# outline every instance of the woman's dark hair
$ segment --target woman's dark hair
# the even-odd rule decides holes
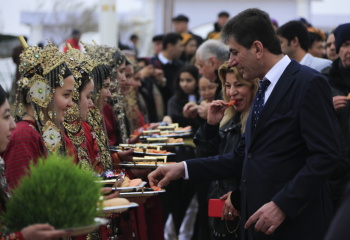
[[[114,59],[113,63],[110,67],[112,70],[112,68],[116,68],[120,66],[122,63],[126,61],[126,57],[125,56],[120,50],[118,50],[112,54],[112,58]]]
[[[56,67],[52,70],[46,75],[44,76],[47,81],[48,82],[50,83],[50,87],[54,89],[60,86],[60,76],[64,77],[62,78],[64,79],[70,76],[71,75],[73,75],[71,71],[69,69],[66,63],[62,63],[62,64]]]
[[[104,82],[109,76],[110,78],[110,68],[103,64],[101,64],[94,68],[91,73],[91,77],[93,78],[94,82],[94,88],[96,92],[99,92],[102,88]]]
[[[199,89],[198,85],[199,79],[199,73],[198,68],[193,65],[187,64],[189,65],[185,65],[179,70],[178,75],[176,82],[175,90],[175,94],[177,101],[178,101],[183,105],[185,105],[188,101],[188,94],[187,94],[181,89],[180,84],[180,79],[181,73],[187,72],[188,73],[195,79],[196,83],[196,87],[194,93],[196,97],[197,101],[199,98]]]
[[[1,85],[0,86],[0,106],[2,106],[5,102],[8,96],[7,92],[3,89]]]
[[[79,93],[80,95],[81,93],[89,82],[92,80],[89,75],[88,73],[84,72],[82,74],[81,80],[80,78],[81,83],[78,89]]]

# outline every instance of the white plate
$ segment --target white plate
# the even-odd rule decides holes
[[[166,153],[149,153],[145,152],[147,153],[143,152],[135,151],[132,153],[139,154],[149,155],[158,156],[164,156],[175,155],[175,153],[170,153],[172,152]],[[111,148],[110,147],[110,151],[117,152],[122,152],[122,150],[121,149]]]
[[[165,164],[156,164],[158,165],[152,164],[116,164],[123,167],[134,168],[156,168],[160,166],[165,166]]]
[[[123,212],[129,209],[130,208],[138,207],[139,205],[136,203],[132,202],[131,201],[129,205],[114,206],[108,207],[104,207],[102,210],[103,213],[116,213]]]
[[[123,190],[131,190],[137,188],[141,188],[145,186],[147,182],[146,181],[142,181],[140,185],[136,186],[128,187],[122,187],[112,188],[112,190],[121,190],[123,193]]]
[[[109,220],[108,219],[100,218],[96,218],[94,219],[95,223],[94,224],[87,226],[73,228],[67,229],[63,229],[61,230],[69,232],[69,236],[73,237],[74,236],[84,235],[94,231],[99,228],[99,226],[107,224]]]
[[[154,147],[154,145],[165,146],[177,146],[184,145],[184,142],[180,142],[182,143],[149,143],[149,145],[153,145]]]
[[[191,132],[182,132],[184,133],[170,134],[161,135],[153,136],[140,136],[140,139],[154,138],[161,137],[172,137],[176,138],[177,137],[181,137],[190,136],[191,134]]]
[[[117,179],[112,179],[108,180],[101,180],[95,182],[106,184],[114,184],[115,183]]]
[[[191,134],[191,129],[189,130],[181,130],[169,131],[171,134],[171,132],[180,133],[187,133]]]
[[[146,197],[158,195],[159,193],[163,193],[167,191],[163,189],[159,191],[153,191],[137,192],[132,192],[120,193],[119,196],[122,197],[126,198],[131,197],[139,197],[148,196]]]

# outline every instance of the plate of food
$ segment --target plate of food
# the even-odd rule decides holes
[[[131,202],[129,203],[131,204],[118,206],[104,207],[102,210],[102,212],[106,214],[107,213],[120,213],[125,211],[129,209],[130,208],[138,207],[139,205],[137,203]]]
[[[161,125],[157,127],[159,131],[160,130],[163,131],[167,131],[176,133],[180,133],[191,132],[192,128],[191,126],[181,127],[180,128],[178,123],[172,123],[174,124],[162,125]]]
[[[178,137],[186,137],[191,135],[191,132],[183,132],[179,133],[167,131],[163,131],[165,132],[161,132],[161,134],[154,134],[150,135],[140,136],[140,139],[156,138],[171,137],[175,138]]]
[[[134,190],[136,191],[124,193],[120,193],[120,196],[124,198],[133,197],[148,197],[158,195],[159,193],[163,193],[167,191],[164,189],[159,188],[159,187],[154,186],[150,188],[143,187],[145,188]]]
[[[120,166],[130,168],[149,168],[154,169],[160,166],[164,166],[166,165],[173,164],[173,162],[168,162],[170,163],[156,163],[158,164],[152,163],[154,164],[150,163],[123,163],[117,164]]]
[[[133,157],[133,162],[123,162],[117,165],[131,168],[157,168],[158,166],[162,166],[172,164],[175,162],[167,162],[167,156],[146,156],[144,157]]]
[[[165,150],[157,149],[157,147],[162,147],[160,146],[151,146],[154,148],[146,148],[140,147],[134,148],[134,154],[139,154],[153,156],[168,156],[175,155],[175,153],[169,152]],[[131,148],[125,147],[110,147],[110,151],[115,152],[121,152],[129,149]]]
[[[102,208],[99,209],[99,208],[96,210],[101,210],[103,214],[104,213],[113,213],[126,211],[128,209],[132,207],[137,207],[138,205],[138,204],[130,202],[129,201],[128,199],[120,197],[115,198],[109,199],[103,201],[102,204]]]
[[[188,127],[179,127],[174,129],[174,132],[177,133],[182,133],[191,132],[192,131],[192,127],[190,126],[186,126]]]
[[[106,200],[104,200],[102,204],[103,204],[102,213],[114,213],[123,212],[129,209],[130,208],[138,207],[139,206],[137,203],[131,202],[125,198],[117,197],[119,198],[114,198]]]
[[[94,231],[100,227],[102,225],[104,225],[108,223],[109,221],[108,219],[100,218],[94,218],[94,223],[88,226],[77,227],[75,228],[63,229],[61,230],[69,232],[69,236],[73,237],[74,236],[84,235]]]
[[[184,145],[184,142],[173,142],[171,143],[150,143],[150,145],[159,146],[179,146]]]
[[[173,146],[184,145],[184,143],[183,138],[176,138],[168,137],[166,138],[159,138],[161,140],[157,140],[158,138],[147,138],[148,144],[152,146],[158,145],[159,146]]]
[[[136,188],[141,188],[145,186],[147,182],[143,181],[142,182],[140,178],[135,178],[137,179],[130,180],[128,186],[122,187],[123,186],[119,187],[115,187],[111,189],[114,190],[115,190],[123,192],[127,192],[132,190]],[[137,184],[139,185],[136,185]]]

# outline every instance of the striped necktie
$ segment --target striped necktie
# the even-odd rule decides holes
[[[264,106],[265,94],[265,92],[270,84],[270,82],[268,79],[264,78],[260,83],[259,81],[259,88],[256,96],[254,100],[253,107],[253,128],[254,130],[258,121],[259,116]]]

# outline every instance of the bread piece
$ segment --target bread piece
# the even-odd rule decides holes
[[[127,177],[125,177],[123,183],[122,182],[121,187],[129,187],[130,179]]]
[[[129,200],[128,200],[125,198],[114,198],[106,200],[103,201],[103,205],[104,207],[108,207],[119,206],[128,205],[130,204]]]

